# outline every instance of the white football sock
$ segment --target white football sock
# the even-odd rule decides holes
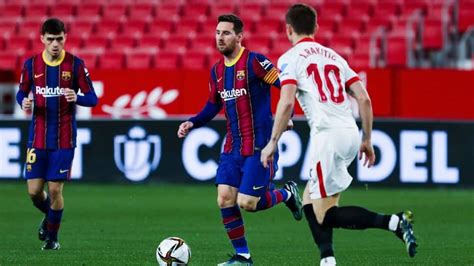
[[[334,256],[329,256],[331,257],[328,257],[321,259],[320,264],[320,266],[331,266],[336,265],[336,261]]]
[[[400,219],[397,215],[391,215],[391,217],[389,223],[389,230],[394,231],[396,231],[397,230]]]
[[[246,258],[247,259],[249,259],[251,257],[250,253],[236,253],[239,255]]]

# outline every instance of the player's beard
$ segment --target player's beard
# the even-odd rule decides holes
[[[219,52],[223,55],[227,57],[231,55],[235,49],[236,46],[236,42],[233,42],[228,45],[229,46],[225,46],[221,49],[218,44],[217,47],[217,48]]]

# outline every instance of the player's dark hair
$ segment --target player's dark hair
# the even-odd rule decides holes
[[[44,35],[47,33],[57,35],[62,33],[62,32],[66,33],[66,31],[65,24],[60,20],[56,18],[49,18],[51,19],[47,19],[43,24],[41,30],[41,34]]]
[[[243,29],[243,25],[244,27],[242,20],[237,16],[233,14],[223,14],[218,17],[218,23],[221,22],[228,22],[233,23],[234,27],[234,30],[236,34],[242,33]]]
[[[303,4],[295,4],[290,7],[286,14],[286,23],[292,26],[294,30],[297,34],[313,35],[315,32],[316,23],[317,15],[316,11],[310,6]]]

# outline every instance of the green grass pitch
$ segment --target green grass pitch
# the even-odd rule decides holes
[[[0,187],[0,265],[156,265],[155,250],[161,240],[169,236],[179,236],[186,240],[192,250],[191,265],[215,265],[225,259],[232,249],[224,231],[216,202],[216,192],[213,185],[179,185],[163,184],[141,185],[93,185],[73,183],[66,184],[64,193],[66,206],[59,236],[62,247],[60,251],[41,251],[41,243],[37,238],[37,228],[41,216],[28,199],[25,182],[1,182]],[[405,251],[404,246],[392,233],[378,230],[355,231],[336,229],[334,235],[334,242],[338,265],[474,265],[474,190],[434,189],[411,189],[351,188],[342,195],[341,205],[360,205],[373,210],[389,213],[409,208],[415,212],[415,232],[420,244],[416,258],[409,258]],[[281,205],[269,210],[257,213],[243,213],[247,238],[255,265],[319,265],[319,257],[305,220],[296,223],[285,206]]]

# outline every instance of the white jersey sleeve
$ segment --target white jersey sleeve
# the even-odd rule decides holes
[[[300,105],[304,112],[312,131],[318,131],[325,128],[350,128],[357,127],[352,114],[351,105],[346,90],[351,84],[359,79],[358,75],[351,69],[346,61],[334,51],[315,42],[311,39],[304,39],[282,55],[278,61],[278,67],[280,70],[280,80],[282,88],[286,84],[295,84],[297,88],[296,96]]]
[[[295,67],[297,66],[295,62],[292,62],[291,58],[287,56],[284,56],[287,54],[285,54],[280,57],[278,61],[277,66],[280,72],[279,76],[281,87],[286,84],[297,84],[297,77]]]

